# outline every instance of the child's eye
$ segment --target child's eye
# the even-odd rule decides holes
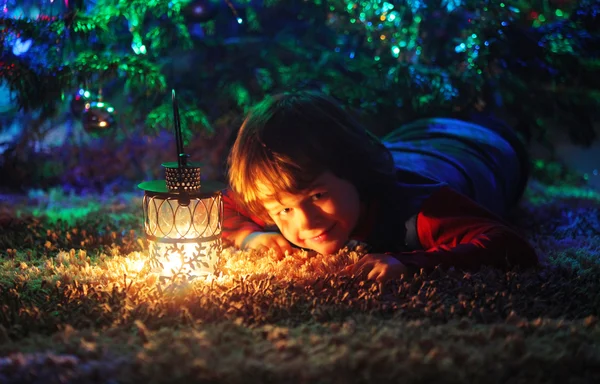
[[[313,194],[311,197],[311,198],[313,201],[321,199],[325,194],[324,192],[320,192]]]
[[[279,211],[278,215],[283,216],[289,213],[291,209],[289,208],[285,208],[280,211]]]

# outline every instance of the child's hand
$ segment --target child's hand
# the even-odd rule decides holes
[[[354,264],[347,267],[342,270],[342,275],[351,275],[358,276],[363,279],[376,281],[382,283],[389,280],[400,278],[402,274],[407,274],[408,270],[407,267],[391,255],[383,254],[367,254]]]
[[[280,233],[274,232],[253,232],[246,237],[242,243],[242,249],[266,250],[265,248],[274,249],[277,255],[282,259],[287,253],[292,254],[292,246]]]

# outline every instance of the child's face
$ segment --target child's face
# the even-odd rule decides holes
[[[360,204],[358,192],[354,185],[347,181],[339,178],[330,172],[325,172],[316,179],[311,188],[299,194],[279,193],[279,200],[275,199],[264,200],[263,205],[285,238],[299,247],[310,249],[323,254],[332,254],[342,248],[347,242],[351,233],[357,224],[360,212]]]

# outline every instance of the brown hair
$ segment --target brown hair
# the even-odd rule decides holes
[[[349,181],[357,188],[362,200],[370,199],[376,193],[395,181],[395,170],[392,158],[389,152],[378,139],[361,125],[332,98],[321,93],[304,91],[296,93],[285,93],[268,97],[253,108],[242,124],[228,159],[230,185],[239,201],[253,214],[268,222],[272,222],[260,201],[268,196],[260,189],[260,183],[275,191],[296,194],[308,188],[319,175],[328,170],[338,177]]]

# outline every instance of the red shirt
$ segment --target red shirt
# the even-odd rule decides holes
[[[361,221],[351,238],[373,245],[372,253],[391,253],[404,264],[409,267],[430,269],[438,265],[446,268],[451,267],[471,270],[487,265],[503,268],[515,266],[529,267],[537,264],[538,260],[535,252],[528,242],[513,230],[497,216],[465,196],[446,186],[437,187],[428,197],[423,199],[417,214],[413,215],[408,219],[397,217],[394,222],[381,218],[382,212],[389,212],[390,208],[381,206],[376,202],[369,205],[366,220]],[[237,205],[228,191],[224,196],[224,205],[225,217],[222,236],[226,240],[233,230],[248,229],[254,231],[265,231],[265,223],[256,217],[252,217]]]

